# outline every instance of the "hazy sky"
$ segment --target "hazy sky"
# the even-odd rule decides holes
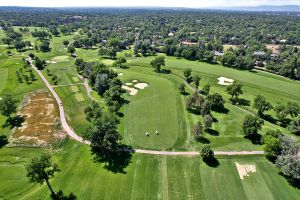
[[[25,6],[48,7],[62,7],[66,6],[70,7],[75,6],[132,6],[154,6],[177,7],[213,7],[218,6],[216,7],[223,6],[231,7],[238,6],[252,6],[267,5],[265,4],[272,5],[300,5],[300,0],[0,0],[0,6]]]

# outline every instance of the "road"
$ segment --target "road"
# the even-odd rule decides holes
[[[54,97],[59,107],[60,116],[61,124],[63,128],[70,137],[76,141],[77,141],[84,144],[90,145],[90,142],[77,135],[71,128],[68,124],[66,120],[64,109],[62,102],[57,94],[53,88],[45,77],[40,70],[37,69],[33,63],[33,61],[29,58],[30,59],[26,59],[30,62],[31,67],[36,71]],[[137,153],[144,154],[161,155],[165,155],[184,156],[195,156],[199,155],[199,152],[195,151],[160,151],[149,150],[139,149],[135,149],[136,154]],[[236,155],[262,155],[265,153],[262,151],[215,151],[214,154],[217,155],[225,155],[229,156]],[[87,90],[87,91],[90,95],[90,93],[89,89],[91,88],[87,85],[86,86],[87,82],[85,79],[85,86]]]

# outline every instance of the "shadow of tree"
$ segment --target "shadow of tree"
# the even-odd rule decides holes
[[[25,117],[24,116],[16,115],[18,116],[8,118],[2,126],[2,128],[4,128],[11,127],[9,128],[21,127],[23,122],[25,121]]]
[[[219,166],[220,164],[218,160],[214,157],[209,157],[211,158],[203,158],[203,162],[204,162],[210,167],[214,167],[215,168]]]
[[[8,140],[6,136],[5,135],[1,135],[0,138],[0,148],[4,147],[7,143],[8,145]]]
[[[211,141],[204,137],[199,137],[195,139],[197,140],[195,141],[205,144],[209,144],[210,142]]]
[[[246,99],[238,98],[236,99],[232,99],[230,100],[233,105],[248,106],[250,106],[251,101]]]
[[[299,180],[295,179],[292,179],[292,178],[285,175],[281,172],[279,172],[279,176],[280,175],[286,178],[289,184],[294,187],[298,189],[300,189],[300,180],[298,179]]]
[[[256,134],[248,137],[244,137],[247,138],[252,142],[252,144],[261,145],[263,144],[262,137],[262,135],[260,134]]]
[[[274,118],[270,115],[262,115],[261,118],[271,123],[276,124],[277,124],[278,120]]]
[[[212,107],[212,111],[218,112],[219,113],[228,114],[229,110],[228,109],[224,107],[218,108]]]
[[[124,144],[120,144],[118,149],[120,150],[116,151],[112,154],[111,155],[107,161],[104,166],[105,169],[114,173],[119,173],[126,174],[125,168],[131,163],[132,155],[134,153],[134,149],[130,146]]]
[[[215,136],[219,136],[219,132],[215,130],[211,129],[207,129],[206,132],[211,135]]]

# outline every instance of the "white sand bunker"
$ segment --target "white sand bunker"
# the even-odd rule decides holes
[[[129,94],[131,95],[135,95],[139,92],[138,91],[137,89],[141,90],[145,89],[148,85],[147,83],[138,83],[138,81],[136,80],[131,81],[133,82],[128,82],[124,84],[126,85],[122,85],[122,88],[125,90],[129,91]]]
[[[229,85],[233,84],[234,80],[224,77],[219,77],[218,80],[219,81],[218,84],[221,85]]]
[[[124,74],[123,73],[119,73],[118,76],[123,76]]]
[[[138,83],[133,86],[135,87],[142,90],[148,86],[148,84],[146,83]]]
[[[50,61],[46,61],[46,63],[51,64],[56,64],[57,62],[58,61],[48,60]]]
[[[254,165],[242,165],[236,162],[235,163],[239,176],[240,176],[240,179],[244,179],[244,176],[249,176],[248,172],[249,173],[252,172],[256,172],[256,166]]]
[[[129,87],[125,85],[122,85],[122,89],[129,91],[129,94],[132,95],[136,95],[138,91],[137,89]]]

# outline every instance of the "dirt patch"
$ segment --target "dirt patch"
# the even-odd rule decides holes
[[[218,84],[221,85],[229,85],[233,84],[234,81],[235,80],[224,77],[219,77],[218,80],[219,81]]]
[[[21,116],[23,116],[25,121],[22,124],[22,126],[13,130],[13,133],[10,139],[10,146],[47,146],[51,143],[55,142],[64,138],[65,136],[64,132],[61,130],[59,116],[59,112],[57,103],[49,93],[45,91],[37,91],[29,94],[23,101],[22,106],[18,114]]]
[[[253,172],[256,172],[256,166],[254,165],[249,164],[245,164],[243,165],[236,162],[235,161],[236,168],[240,177],[241,180],[243,180],[245,176],[249,176],[249,173],[251,172],[255,173]]]

